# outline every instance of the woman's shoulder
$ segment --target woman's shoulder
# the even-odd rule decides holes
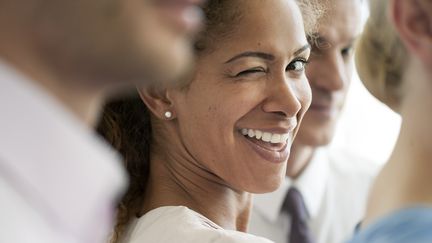
[[[368,226],[357,234],[354,237],[349,243],[400,243],[405,242],[428,243],[432,242],[432,207],[423,207],[413,207],[400,210],[392,213],[380,219],[374,223]]]
[[[237,231],[225,230],[213,222],[202,215],[186,207],[180,206],[170,206],[157,208],[144,215],[131,225],[129,231],[129,235],[125,237],[124,243],[141,243],[145,242],[164,243],[179,242],[177,243],[188,242],[197,242],[204,243],[208,242],[223,243],[239,243],[243,242],[270,243],[271,241],[255,236]]]

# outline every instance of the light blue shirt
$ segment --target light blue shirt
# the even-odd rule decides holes
[[[358,232],[349,243],[425,243],[432,243],[432,207],[413,207],[398,211],[380,219],[375,223]]]

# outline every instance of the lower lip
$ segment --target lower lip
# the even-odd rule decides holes
[[[287,161],[289,157],[290,153],[290,144],[288,141],[285,145],[281,150],[271,150],[255,143],[241,134],[240,135],[257,154],[263,159],[272,163],[279,164]]]
[[[160,10],[161,16],[168,21],[177,29],[181,31],[186,33],[191,34],[199,30],[200,27],[202,26],[203,16],[201,9],[197,6],[193,4],[189,1],[173,0],[166,0],[164,1],[156,1],[157,6]]]

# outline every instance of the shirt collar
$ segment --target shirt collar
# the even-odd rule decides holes
[[[126,184],[126,176],[119,162],[117,154],[96,136],[94,132],[79,121],[76,117],[45,91],[27,78],[0,61],[0,111],[2,115],[0,130],[0,172],[0,176],[4,177],[11,182],[11,186],[25,198],[33,208],[43,215],[49,222],[60,230],[66,231],[85,242],[97,240],[108,233],[115,201]],[[96,228],[91,225],[95,224]]]
[[[311,161],[300,176],[295,180],[286,177],[281,186],[274,192],[263,194],[256,194],[254,197],[254,206],[263,217],[272,222],[276,222],[281,213],[282,206],[289,188],[296,187],[302,195],[310,217],[315,217],[318,212],[320,206],[324,195],[328,176],[328,158],[327,151],[325,148],[317,149]]]
[[[283,205],[284,200],[287,193],[291,185],[290,179],[285,178],[280,186],[277,190],[270,193],[260,194],[256,194],[254,197],[254,206],[258,211],[262,215],[268,220],[275,223],[278,218]]]
[[[328,150],[325,148],[320,148],[316,150],[314,155],[311,161],[300,176],[295,180],[293,182],[293,186],[299,190],[302,195],[307,209],[310,217],[315,217],[318,212],[324,196],[328,178],[329,172],[329,163]]]

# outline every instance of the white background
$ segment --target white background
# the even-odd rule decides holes
[[[400,126],[401,120],[399,115],[373,97],[365,88],[355,73],[349,92],[346,104],[337,128],[335,137],[331,145],[332,147],[346,149],[350,150],[374,161],[379,164],[385,163],[389,156],[396,141]]]

